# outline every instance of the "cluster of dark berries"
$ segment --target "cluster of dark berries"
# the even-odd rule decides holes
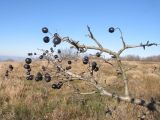
[[[27,75],[26,79],[29,80],[33,80],[34,76],[35,75],[31,75],[30,71],[31,73],[31,69],[30,64],[32,63],[32,59],[31,58],[27,58],[25,59],[25,63],[24,67],[26,70],[26,75]]]
[[[11,65],[9,65],[8,68],[5,73],[5,77],[8,77],[9,76],[9,72],[13,71],[14,67]]]
[[[61,39],[58,34],[59,33],[56,33],[52,36],[54,37],[53,40],[54,47],[55,47],[61,43]],[[45,43],[49,43],[50,42],[50,38],[47,36],[46,35],[43,39],[43,40]],[[49,31],[47,27],[43,27],[42,30],[43,33],[48,33]]]
[[[37,55],[37,53],[28,53],[28,57],[29,56]]]
[[[56,84],[52,84],[52,88],[55,89],[59,89],[63,86],[63,82],[59,82]]]

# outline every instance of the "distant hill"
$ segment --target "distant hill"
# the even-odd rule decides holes
[[[25,57],[13,56],[8,56],[0,55],[0,61],[22,61],[26,58]]]

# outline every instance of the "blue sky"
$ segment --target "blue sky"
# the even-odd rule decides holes
[[[57,32],[63,36],[69,36],[74,39],[80,41],[80,43],[89,44],[93,45],[94,44],[91,40],[86,37],[87,31],[86,27],[88,24],[91,28],[95,36],[104,47],[117,51],[122,46],[119,36],[118,32],[111,34],[107,32],[108,28],[112,26],[115,27],[120,27],[123,32],[125,41],[129,44],[138,44],[147,41],[160,43],[160,0],[0,0],[0,27],[1,25],[0,34],[0,55],[25,56],[29,52],[36,52],[38,48],[42,48],[46,49],[51,47],[53,43],[44,44],[42,39],[46,35],[41,32],[41,27],[47,26],[52,33]],[[153,47],[145,50],[145,51],[141,48],[128,50],[123,54],[133,54],[142,56],[159,55],[160,53],[160,47]],[[66,48],[67,46],[64,44],[58,47]]]

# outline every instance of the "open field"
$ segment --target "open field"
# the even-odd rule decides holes
[[[83,95],[75,94],[72,88],[73,85],[79,87],[81,91],[91,91],[95,89],[94,87],[88,85],[87,83],[78,81],[71,83],[64,84],[61,90],[55,90],[51,88],[51,86],[57,78],[53,78],[53,80],[49,83],[44,82],[46,81],[36,82],[35,80],[31,81],[27,81],[25,78],[25,72],[23,68],[24,63],[18,62],[0,62],[0,119],[3,120],[139,120],[138,116],[140,116],[148,110],[143,107],[123,102],[118,103],[116,100],[104,96],[100,96],[98,93],[90,95]],[[127,71],[127,75],[129,79],[129,88],[131,96],[148,100],[152,97],[155,99],[160,101],[160,62],[137,62],[131,61],[129,62],[123,62],[124,66],[131,69]],[[98,78],[98,82],[102,84],[108,91],[117,93],[123,95],[124,91],[124,86],[121,78],[117,76],[114,70],[110,65],[102,63],[98,63],[101,64],[100,71],[96,73],[96,77]],[[77,62],[72,64],[73,72],[79,73],[86,69],[80,60]],[[160,120],[160,113],[155,112],[151,112],[146,115],[145,120]],[[4,74],[6,69],[9,64],[11,64],[14,66],[14,70],[10,74],[8,79],[4,79]],[[33,73],[40,69],[40,64],[36,63],[33,67]],[[106,113],[108,105],[111,112],[110,114]],[[83,65],[84,67],[78,67]]]

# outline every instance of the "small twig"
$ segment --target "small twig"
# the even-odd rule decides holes
[[[93,35],[93,33],[91,31],[89,26],[87,24],[87,28],[89,32],[89,35],[88,36],[95,42],[96,42],[97,45],[102,49],[103,49],[102,45],[97,41]]]

